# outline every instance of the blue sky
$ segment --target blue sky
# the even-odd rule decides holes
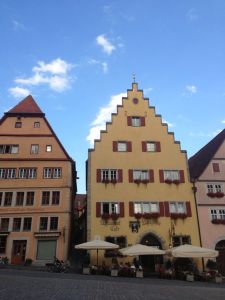
[[[225,0],[176,1],[172,0],[142,0],[138,1],[126,0],[109,1],[101,0],[49,0],[43,1],[17,0],[0,0],[0,35],[1,39],[0,54],[0,111],[1,115],[15,105],[28,94],[32,95],[46,115],[54,130],[70,155],[76,160],[78,173],[78,193],[85,193],[85,163],[87,152],[98,133],[115,109],[115,105],[121,102],[121,97],[131,86],[133,73],[136,73],[136,80],[146,96],[150,98],[150,103],[169,125],[170,131],[174,131],[176,140],[180,140],[182,149],[187,150],[189,158],[224,128],[225,118]]]

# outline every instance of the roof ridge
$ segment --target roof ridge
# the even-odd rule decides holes
[[[36,102],[33,98],[32,95],[29,95],[21,101],[15,106],[7,112],[5,114],[9,115],[12,114],[44,114]]]

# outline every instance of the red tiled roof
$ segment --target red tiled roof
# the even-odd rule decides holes
[[[14,107],[5,114],[18,114],[22,113],[29,114],[43,114],[43,113],[31,95],[28,96],[20,102]]]
[[[213,139],[193,156],[189,159],[188,164],[189,162],[189,167],[190,175],[192,179],[197,178],[201,175],[214,156],[217,151],[225,139],[225,129],[222,131]]]

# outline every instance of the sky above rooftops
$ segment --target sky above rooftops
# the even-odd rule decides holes
[[[0,0],[0,34],[1,38],[0,75],[0,111],[1,115],[10,109],[30,93],[46,116],[52,127],[71,157],[77,162],[78,176],[78,193],[85,193],[85,162],[88,148],[92,146],[94,138],[99,138],[99,129],[104,129],[105,122],[110,120],[110,116],[133,83],[132,74],[135,73],[139,88],[144,90],[144,95],[150,99],[150,103],[169,125],[169,130],[175,132],[175,139],[181,141],[181,148],[187,151],[189,158],[224,128],[225,120],[225,21],[224,16],[225,0],[209,1],[210,0],[188,1],[143,0],[139,1],[72,0],[56,1]]]

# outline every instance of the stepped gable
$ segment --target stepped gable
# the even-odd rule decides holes
[[[190,175],[192,179],[197,178],[201,175],[209,163],[213,158],[215,154],[225,139],[225,129],[221,132],[213,139],[193,156],[188,160],[189,165]]]
[[[40,114],[44,115],[44,114],[31,95],[28,96],[20,102],[17,105],[7,112],[4,114]]]

